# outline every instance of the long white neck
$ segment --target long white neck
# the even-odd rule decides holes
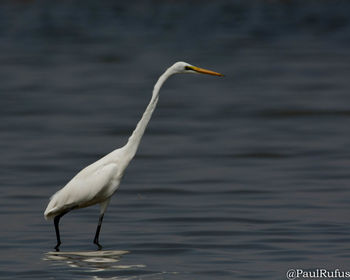
[[[147,126],[156,107],[159,97],[159,93],[160,89],[166,80],[174,73],[169,69],[163,73],[159,78],[153,89],[152,97],[143,115],[132,134],[129,138],[127,143],[124,147],[127,151],[131,161],[134,156],[138,148],[143,135]]]

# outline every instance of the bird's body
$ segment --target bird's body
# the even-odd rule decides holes
[[[77,209],[87,207],[99,203],[103,203],[111,197],[116,192],[118,188],[125,169],[127,165],[125,161],[117,159],[123,159],[123,149],[118,149],[107,155],[97,161],[86,167],[77,174],[60,190],[52,196],[50,201],[44,214],[47,219],[51,219],[63,212],[64,212],[70,209]]]
[[[154,87],[152,97],[141,119],[130,137],[126,145],[113,151],[95,162],[86,167],[77,174],[60,190],[53,195],[44,213],[46,219],[54,219],[55,228],[57,240],[56,251],[61,244],[59,230],[59,221],[62,216],[72,210],[87,207],[96,204],[100,204],[100,216],[94,240],[94,243],[101,247],[99,243],[99,235],[103,218],[111,197],[118,189],[123,175],[126,168],[135,155],[143,135],[158,101],[159,91],[164,82],[171,76],[178,73],[201,73],[219,76],[223,75],[212,71],[199,68],[184,62],[177,62],[163,73],[158,80]]]

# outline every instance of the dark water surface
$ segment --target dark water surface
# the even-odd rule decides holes
[[[348,15],[349,1],[260,1],[136,1],[132,3],[113,3],[109,1],[5,1],[0,4],[0,225],[0,279],[284,279],[288,268],[310,269],[321,268],[350,270],[350,222],[349,218],[350,182],[350,28]],[[171,78],[162,89],[160,101],[136,157],[127,170],[119,192],[113,197],[105,218],[101,234],[102,252],[96,252],[92,242],[98,217],[98,206],[69,213],[61,222],[62,246],[60,255],[52,252],[55,241],[53,224],[44,221],[43,214],[49,197],[85,166],[125,143],[146,106],[154,83],[163,70],[179,59],[226,74],[224,78],[184,75]]]

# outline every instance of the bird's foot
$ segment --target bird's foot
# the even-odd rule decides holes
[[[94,240],[93,243],[97,245],[99,251],[100,250],[102,249],[102,245],[100,244],[98,240]]]
[[[55,252],[59,252],[60,251],[59,246],[60,248],[61,243],[57,243],[57,245],[53,248],[57,251]]]

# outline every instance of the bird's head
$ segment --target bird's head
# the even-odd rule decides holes
[[[172,74],[183,73],[196,73],[212,75],[217,76],[223,76],[222,74],[209,70],[197,67],[192,65],[185,62],[177,62],[168,69],[171,70]]]

